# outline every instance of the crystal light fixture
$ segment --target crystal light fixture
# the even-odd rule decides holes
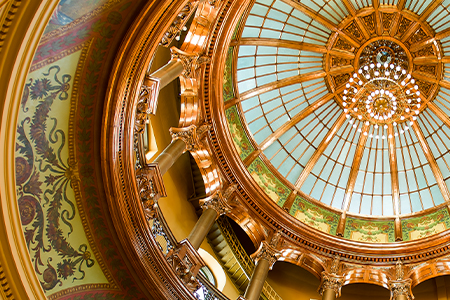
[[[379,63],[371,63],[362,67],[353,74],[348,81],[342,98],[343,100],[342,104],[348,120],[357,131],[374,138],[392,138],[393,134],[387,134],[387,129],[391,123],[394,129],[394,136],[404,133],[413,124],[420,112],[421,103],[420,92],[415,80],[406,70],[399,66],[392,64],[377,62]],[[368,129],[371,124],[380,134],[374,134],[369,133]]]

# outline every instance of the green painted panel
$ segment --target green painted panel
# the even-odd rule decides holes
[[[346,224],[344,232],[344,238],[348,239],[362,242],[375,243],[386,243],[395,242],[395,224],[393,220],[383,221],[378,221],[364,220],[352,218],[346,218]]]
[[[232,76],[233,71],[232,67],[233,57],[233,47],[229,47],[227,57],[225,64],[224,72],[223,91],[223,101],[225,102],[234,98],[233,81],[233,74]]]
[[[249,165],[248,170],[253,178],[258,184],[272,200],[282,207],[291,191],[291,190],[282,183],[268,168],[263,162],[260,158],[257,158]]]
[[[339,215],[333,212],[327,210],[323,208],[317,206],[297,196],[290,210],[290,214],[307,225],[329,234],[334,235],[336,234],[337,228],[339,221]]]
[[[427,237],[432,235],[437,234],[450,228],[450,217],[447,209],[445,208],[427,215],[419,217],[411,218],[402,220],[402,229],[403,241],[407,241],[419,239]]]
[[[228,124],[232,139],[235,145],[235,147],[241,158],[243,160],[251,153],[252,153],[254,149],[244,131],[242,125],[239,115],[235,106],[226,109],[225,114],[228,121]]]

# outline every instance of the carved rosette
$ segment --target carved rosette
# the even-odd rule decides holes
[[[318,291],[320,295],[323,295],[324,291],[328,289],[329,289],[333,290],[336,294],[336,298],[341,296],[341,289],[343,285],[344,281],[344,276],[335,274],[331,274],[324,271],[322,274],[321,284],[320,285]]]
[[[411,290],[411,281],[413,281],[409,278],[407,279],[397,280],[393,280],[389,282],[389,288],[391,292],[391,296],[390,299],[392,300],[396,300],[400,295],[404,295],[406,296],[408,300],[412,300],[415,298],[414,297]]]
[[[157,200],[161,197],[166,197],[167,195],[165,189],[160,171],[158,165],[152,163],[136,170],[136,178],[138,193],[144,207],[144,210],[148,218],[149,217],[153,217],[155,210],[155,205],[157,204]]]
[[[139,97],[138,101],[136,105],[135,126],[135,133],[143,133],[145,128],[146,123],[148,114],[154,114],[156,111],[158,95],[160,83],[157,79],[153,78],[148,75],[147,74],[141,86]]]
[[[210,61],[210,58],[197,53],[188,53],[181,50],[175,47],[171,47],[171,55],[173,60],[178,59],[182,63],[184,70],[182,76],[189,78],[195,78],[195,72],[201,65],[206,63]]]
[[[183,128],[175,128],[173,127],[169,129],[170,133],[172,137],[172,141],[176,139],[180,139],[184,141],[186,145],[186,151],[195,151],[201,148],[201,141],[206,134],[210,129],[210,125],[205,124],[198,127],[193,125]]]
[[[265,241],[263,241],[260,245],[259,249],[253,254],[252,253],[252,257],[256,264],[259,260],[263,259],[268,261],[270,266],[270,270],[272,269],[273,265],[278,259],[281,255],[281,252],[279,251],[273,246],[269,243]]]
[[[231,185],[222,193],[221,191],[217,191],[210,197],[200,200],[200,205],[203,210],[210,209],[214,209],[217,213],[218,217],[231,211],[231,207],[230,206],[227,202],[228,202],[232,194],[236,189],[236,185]]]

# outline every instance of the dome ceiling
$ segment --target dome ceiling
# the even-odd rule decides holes
[[[450,29],[449,2],[416,1],[326,1],[256,0],[237,27],[230,45],[225,71],[223,98],[231,135],[236,150],[253,179],[272,200],[295,216],[294,208],[299,204],[296,196],[307,200],[312,204],[338,214],[367,217],[406,218],[424,211],[432,214],[445,206],[449,200],[450,169],[449,86],[446,70],[448,58]],[[364,66],[377,65],[401,71],[415,96],[407,105],[406,88],[401,96],[394,91],[395,112],[392,108],[392,96],[366,104],[359,100],[354,104],[350,101],[348,83]],[[364,84],[362,94],[371,90]],[[359,111],[353,110],[360,101]],[[398,89],[403,88],[398,80]]]

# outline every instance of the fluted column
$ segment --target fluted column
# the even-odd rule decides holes
[[[411,289],[411,284],[412,280],[409,278],[404,279],[404,273],[402,261],[398,260],[396,264],[395,273],[395,280],[391,280],[388,282],[390,291],[391,291],[391,295],[390,300],[413,300],[414,298]]]
[[[322,295],[322,300],[334,300],[341,295],[341,288],[345,279],[342,275],[338,275],[339,271],[340,264],[340,260],[339,256],[336,256],[331,263],[330,267],[329,272],[322,272],[322,277],[318,292]]]
[[[272,269],[274,263],[277,261],[281,254],[276,248],[267,242],[263,241],[257,251],[253,256],[255,257],[256,266],[251,277],[250,282],[244,295],[245,300],[258,300],[260,296],[266,279],[269,271]]]
[[[202,214],[188,237],[188,239],[193,247],[198,250],[201,244],[210,230],[216,219],[221,215],[225,214],[230,211],[230,207],[227,202],[233,192],[234,192],[236,188],[234,185],[228,187],[224,192],[218,191],[212,196],[204,199],[199,202],[203,210]]]

